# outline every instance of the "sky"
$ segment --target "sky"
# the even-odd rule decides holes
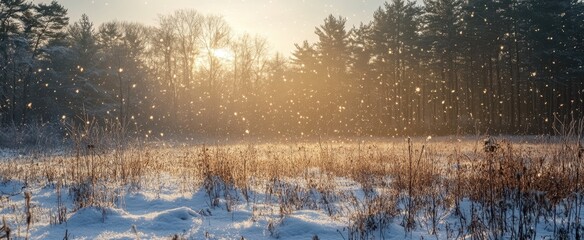
[[[362,22],[368,22],[372,20],[374,11],[384,4],[385,0],[170,0],[58,0],[58,2],[69,10],[70,22],[76,22],[84,12],[96,26],[104,22],[112,20],[139,22],[151,25],[156,25],[159,14],[168,14],[179,9],[195,9],[201,13],[208,14],[222,15],[230,25],[236,34],[248,33],[265,37],[268,41],[273,52],[278,51],[287,55],[294,50],[294,43],[302,43],[305,39],[315,43],[317,38],[314,32],[316,26],[320,26],[329,14],[340,15],[348,19],[348,27],[357,26]],[[33,0],[34,3],[49,2],[52,0]]]

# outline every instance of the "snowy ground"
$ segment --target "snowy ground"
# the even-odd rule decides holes
[[[415,227],[409,232],[404,228],[405,210],[403,199],[398,199],[397,194],[384,187],[376,187],[373,191],[373,196],[395,196],[398,202],[397,213],[381,226],[371,227],[371,231],[365,235],[355,235],[355,222],[360,212],[365,212],[370,200],[361,185],[356,181],[340,177],[333,179],[335,196],[328,198],[321,197],[322,192],[306,191],[303,196],[308,196],[304,201],[314,203],[289,212],[283,210],[282,205],[258,184],[251,188],[250,200],[245,201],[241,189],[232,189],[229,200],[220,197],[217,204],[212,204],[209,195],[201,185],[184,186],[184,179],[166,174],[142,176],[145,180],[141,186],[127,186],[110,190],[116,194],[110,206],[76,208],[74,196],[70,188],[61,189],[53,183],[41,182],[29,182],[25,184],[22,180],[6,179],[0,183],[0,215],[11,229],[11,236],[16,239],[76,239],[427,239],[466,239],[471,237],[468,227],[482,209],[466,198],[460,202],[460,215],[453,207],[436,209],[438,223],[433,234],[431,218],[427,212],[421,211],[415,217]],[[535,232],[536,239],[555,239],[554,226],[564,224],[564,219],[552,219],[542,216],[538,224],[530,230]],[[306,178],[282,179],[289,185],[307,187]],[[30,213],[32,221],[28,230],[26,221],[27,211],[25,193],[31,193]],[[18,152],[2,153],[2,159],[24,158]],[[64,223],[58,220],[59,211],[64,211],[66,216]],[[476,144],[472,141],[466,140],[468,150]],[[508,222],[516,221],[514,214],[509,213]],[[441,141],[459,142],[456,138],[449,138]],[[310,174],[319,174],[319,169],[312,169]],[[528,144],[527,149],[539,148]],[[283,150],[297,147],[282,146]],[[509,234],[503,239],[513,239]],[[563,213],[560,206],[556,211]],[[325,198],[331,202],[322,202]],[[391,178],[383,181],[391,182]],[[3,233],[0,229],[0,239]]]
[[[182,194],[176,186],[166,185],[161,193],[159,189],[143,190],[136,193],[125,193],[115,207],[101,209],[95,208],[86,208],[68,214],[68,219],[66,223],[54,225],[49,224],[50,220],[44,217],[35,222],[30,230],[31,239],[62,239],[67,234],[70,239],[168,239],[175,235],[188,239],[242,239],[311,239],[316,235],[321,239],[340,239],[345,225],[341,219],[332,219],[322,211],[310,210],[297,211],[283,218],[279,218],[277,206],[259,203],[253,204],[240,203],[230,213],[222,205],[214,208],[209,207],[209,198],[203,190],[191,195]],[[53,188],[49,186],[42,188],[24,188],[22,183],[9,182],[0,184],[0,192],[3,196],[2,204],[4,208],[1,213],[9,218],[23,214],[24,198],[23,191],[32,191],[33,215],[54,212],[57,207],[57,197]],[[61,195],[69,209],[74,208],[69,195],[65,189]],[[21,225],[13,230],[16,236],[25,237],[26,225]]]
[[[168,185],[160,193],[160,189],[142,190],[138,192],[123,194],[116,206],[104,208],[84,208],[67,214],[67,222],[60,224],[50,224],[51,220],[48,216],[54,215],[57,208],[58,202],[54,189],[49,185],[42,188],[24,187],[22,183],[9,182],[0,184],[0,192],[3,196],[1,203],[3,207],[1,212],[3,217],[14,224],[20,222],[18,226],[12,225],[13,236],[19,239],[26,237],[26,226],[20,216],[24,216],[24,191],[32,192],[32,211],[35,219],[29,233],[30,239],[62,239],[67,235],[69,239],[170,239],[176,236],[182,239],[312,239],[316,236],[320,239],[349,239],[348,227],[351,220],[347,217],[340,215],[331,217],[323,210],[299,210],[285,216],[280,216],[278,206],[271,204],[265,204],[260,201],[254,204],[239,203],[228,212],[223,199],[218,208],[209,207],[209,199],[203,189],[191,195],[182,194],[176,186]],[[440,210],[440,222],[437,234],[432,236],[427,216],[418,216],[419,225],[415,231],[406,232],[402,226],[400,218],[395,219],[385,227],[382,233],[377,232],[369,239],[422,239],[426,238],[445,239],[463,239],[469,237],[455,231],[460,218],[454,215],[454,209]],[[536,229],[538,239],[553,239],[553,224],[549,222]],[[73,208],[72,200],[67,191],[63,189],[62,196],[65,206],[69,209]],[[467,215],[465,219],[470,219],[470,201],[464,201],[460,209]],[[359,194],[358,184],[350,183],[352,191]],[[258,194],[257,198],[262,199],[264,195]]]

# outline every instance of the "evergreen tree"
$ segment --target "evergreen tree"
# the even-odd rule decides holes
[[[420,8],[416,6],[414,2],[399,0],[394,0],[389,3],[386,2],[383,8],[380,7],[374,14],[374,19],[372,27],[373,53],[373,70],[375,73],[374,78],[380,85],[380,101],[381,105],[377,108],[379,119],[385,129],[391,128],[395,131],[404,129],[409,122],[412,115],[411,106],[411,100],[409,98],[418,86],[414,86],[413,82],[416,75],[412,70],[417,64],[417,60],[419,49],[418,21],[420,14]]]
[[[340,131],[338,125],[342,126],[346,124],[346,119],[343,119],[342,114],[346,110],[347,106],[348,96],[351,90],[348,86],[348,77],[347,72],[349,60],[349,40],[350,32],[347,32],[345,25],[346,23],[346,18],[330,15],[324,20],[324,24],[316,28],[315,32],[320,40],[315,44],[320,67],[318,78],[313,81],[322,81],[323,89],[318,89],[320,97],[319,101],[325,110],[323,122],[327,122],[326,126],[322,128],[326,134],[328,131],[324,129],[334,127],[333,131]]]
[[[292,91],[283,96],[279,96],[279,106],[286,107],[293,107],[287,104],[291,100],[306,107],[304,110],[306,114],[313,117],[315,122],[311,122],[310,130],[318,132],[322,125],[323,124],[317,125],[317,122],[322,122],[324,117],[322,114],[325,109],[321,103],[323,96],[324,81],[317,81],[324,71],[321,68],[318,57],[318,53],[315,46],[307,41],[305,41],[301,44],[295,44],[295,48],[296,48],[292,54],[292,67],[294,75],[292,77],[292,82],[285,84],[294,87]],[[288,128],[295,125],[289,123],[285,124]],[[287,116],[283,114],[282,118],[287,118]],[[289,110],[288,108],[283,111]]]
[[[525,3],[530,14],[527,20],[529,28],[527,32],[529,56],[526,60],[531,81],[535,81],[543,98],[540,102],[545,108],[544,112],[539,111],[539,119],[549,124],[555,114],[562,118],[570,116],[574,106],[571,101],[576,94],[571,91],[575,86],[583,86],[579,83],[583,80],[573,72],[581,71],[582,61],[582,48],[577,45],[583,41],[577,37],[582,35],[582,3],[574,0],[560,0],[556,1],[530,0]]]
[[[3,43],[0,49],[5,50],[7,46],[7,42],[11,36],[18,34],[23,25],[23,21],[26,13],[32,6],[24,1],[26,0],[0,0],[0,43]]]
[[[47,47],[53,47],[57,45],[63,45],[66,34],[65,30],[68,24],[67,9],[60,5],[55,0],[48,4],[41,3],[37,5],[33,5],[24,15],[23,21],[24,29],[23,33],[27,40],[30,53],[30,57],[26,75],[22,79],[22,96],[21,105],[22,111],[21,124],[26,124],[28,120],[28,114],[32,107],[40,104],[38,91],[45,91],[41,86],[43,80],[38,76],[42,74],[41,61],[46,59],[46,54],[40,55],[47,52]]]
[[[457,60],[460,55],[461,41],[460,33],[462,30],[462,15],[461,11],[463,0],[426,0],[423,19],[424,23],[424,27],[423,31],[425,44],[425,49],[430,52],[431,56],[430,61],[433,75],[438,78],[433,80],[438,83],[435,90],[443,94],[436,96],[435,104],[442,103],[443,107],[444,118],[448,127],[453,130],[458,124],[458,120],[460,117],[460,102],[462,95],[458,73],[458,62]],[[440,113],[434,112],[438,115]]]
[[[48,61],[51,62],[51,67],[44,73],[49,82],[44,86],[44,90],[49,92],[46,102],[54,102],[57,106],[54,114],[50,114],[49,117],[60,119],[62,115],[74,117],[79,116],[83,116],[87,114],[94,116],[99,105],[108,97],[98,84],[98,78],[99,72],[97,68],[98,52],[98,47],[96,41],[96,35],[92,23],[87,15],[83,14],[80,20],[77,21],[67,28],[66,46],[61,46],[58,44],[53,44],[47,48]]]
[[[77,62],[79,67],[84,69],[87,71],[95,67],[95,56],[98,50],[98,47],[96,41],[96,34],[92,23],[87,15],[83,14],[80,20],[69,27],[69,39],[72,50],[76,53],[77,57]]]
[[[307,41],[303,41],[302,45],[295,44],[295,50],[292,54],[292,62],[296,67],[299,73],[306,79],[311,79],[315,77],[318,73],[318,65],[317,52],[314,46]]]
[[[53,41],[59,42],[65,39],[67,33],[64,31],[68,25],[69,19],[67,16],[67,10],[56,1],[53,1],[49,4],[41,3],[32,7],[31,11],[27,11],[25,15],[25,33],[28,37],[33,58],[39,55],[42,47]]]
[[[345,80],[346,76],[345,77],[348,62],[349,48],[348,46],[349,42],[349,34],[345,28],[346,18],[340,17],[337,18],[330,14],[324,21],[324,24],[317,28],[316,28],[315,32],[319,39],[316,45],[320,62],[322,65],[324,71],[322,77],[325,82],[337,85]]]
[[[371,36],[372,32],[371,25],[362,23],[359,27],[354,27],[351,32],[350,41],[351,56],[350,60],[351,72],[351,83],[348,88],[354,89],[353,99],[349,101],[353,106],[354,111],[359,113],[358,114],[354,127],[359,134],[367,133],[371,134],[375,128],[371,125],[377,117],[374,111],[372,111],[377,103],[379,84],[376,84],[372,76],[370,63],[372,59],[372,45]]]
[[[2,84],[0,88],[0,121],[4,124],[10,123],[14,124],[17,120],[17,84],[21,69],[20,65],[25,57],[26,43],[21,36],[26,12],[30,9],[31,5],[23,0],[0,0],[0,76]]]

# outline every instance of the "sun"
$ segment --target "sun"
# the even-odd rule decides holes
[[[235,56],[234,57],[234,53],[229,49],[225,48],[221,48],[219,49],[213,49],[212,52],[213,56],[225,61],[233,61]]]

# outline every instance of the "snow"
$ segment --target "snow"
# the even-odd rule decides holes
[[[50,225],[45,218],[34,223],[30,233],[31,239],[62,239],[67,233],[70,239],[151,239],[168,238],[175,235],[189,239],[207,238],[212,239],[257,239],[312,239],[315,235],[320,239],[339,239],[346,225],[344,221],[332,218],[322,211],[316,210],[300,210],[280,218],[278,206],[262,203],[253,204],[239,203],[229,213],[223,204],[215,208],[209,208],[208,197],[203,189],[191,195],[185,195],[175,186],[160,192],[156,189],[144,189],[139,192],[125,194],[114,207],[100,208],[93,207],[85,208],[69,213],[67,223]],[[1,195],[8,196],[6,202],[13,206],[24,206],[24,192],[28,191],[32,192],[32,205],[36,212],[49,212],[57,208],[57,198],[53,187],[49,186],[35,188],[30,186],[25,187],[23,183],[10,181],[0,184]],[[73,209],[73,202],[66,190],[62,190],[62,195],[68,209]],[[22,209],[12,213],[9,208],[0,208],[3,215],[15,217]],[[24,236],[25,226],[19,225],[20,236]],[[265,199],[264,195],[258,194],[257,199]]]
[[[70,239],[167,239],[176,236],[187,239],[276,239],[312,239],[315,235],[320,239],[340,239],[347,238],[347,224],[349,220],[346,216],[331,217],[322,210],[299,210],[280,218],[277,206],[259,203],[254,205],[243,202],[234,207],[231,212],[226,210],[224,203],[214,209],[208,206],[208,197],[203,189],[191,195],[184,195],[179,192],[167,191],[157,197],[154,189],[125,194],[116,206],[101,208],[91,207],[83,208],[69,214],[67,222],[60,224],[49,224],[46,219],[40,219],[33,223],[30,233],[31,239],[63,239],[66,233]],[[47,187],[34,189],[17,182],[0,183],[0,190],[5,199],[1,202],[13,206],[22,206],[24,199],[22,191],[31,191],[33,196],[32,203],[34,211],[38,214],[56,209],[56,196],[52,187]],[[393,220],[383,231],[383,239],[416,239],[432,237],[430,231],[429,220],[419,215],[419,227],[408,234],[400,224],[399,219]],[[457,235],[449,230],[456,229],[459,219],[451,209],[441,210],[437,238],[442,239],[451,234]],[[554,236],[550,223],[541,225],[537,230],[538,239]],[[461,210],[466,219],[471,219],[470,211],[472,202],[464,199],[461,203]],[[62,193],[68,208],[74,207],[67,193]],[[1,210],[2,216],[11,217],[9,207]],[[19,236],[24,237],[26,226],[19,225]],[[364,195],[360,189],[353,189],[360,198]],[[13,213],[17,213],[23,209],[16,209]]]
[[[191,195],[183,195],[176,189],[161,194],[155,189],[125,194],[116,206],[103,208],[89,207],[69,213],[67,222],[55,225],[48,224],[47,219],[42,219],[34,223],[30,233],[31,239],[62,239],[67,232],[70,239],[152,239],[169,238],[175,235],[189,239],[200,239],[206,237],[213,239],[269,239],[275,237],[282,239],[310,239],[316,235],[321,239],[338,239],[340,236],[338,231],[342,231],[344,224],[331,218],[321,211],[305,210],[297,211],[290,215],[280,218],[276,207],[265,204],[252,205],[243,203],[236,206],[232,212],[228,212],[223,206],[210,208],[208,204],[208,197],[205,192],[201,190]],[[57,208],[57,198],[52,187],[48,186],[39,188],[24,187],[24,183],[14,182],[0,183],[0,193],[8,198],[3,201],[13,206],[24,206],[24,191],[32,192],[32,198],[33,212],[49,212]],[[72,198],[63,190],[63,197],[67,203],[67,208],[73,208]],[[11,212],[9,208],[0,209],[3,216],[14,217],[18,212]],[[20,225],[20,236],[24,236],[26,226]],[[254,207],[264,213],[254,216]],[[269,229],[270,224],[274,225],[274,229]]]
[[[222,191],[217,205],[213,206],[204,187],[197,182],[185,182],[179,175],[160,174],[156,176],[145,176],[141,186],[128,186],[111,190],[116,193],[114,204],[76,209],[71,189],[44,182],[25,182],[17,180],[0,178],[0,218],[5,217],[16,239],[24,239],[27,235],[25,193],[31,192],[31,208],[33,222],[28,235],[32,239],[62,239],[66,236],[70,239],[169,239],[175,237],[183,239],[312,239],[316,236],[320,239],[350,239],[351,229],[357,221],[366,221],[360,214],[366,215],[376,196],[388,197],[397,204],[395,216],[387,216],[382,213],[373,213],[372,217],[389,219],[381,229],[377,228],[364,237],[353,231],[353,238],[382,239],[471,238],[468,228],[475,214],[481,222],[483,208],[477,203],[465,198],[460,203],[460,216],[454,207],[437,209],[436,235],[432,235],[432,220],[426,208],[415,214],[415,228],[409,232],[403,227],[407,198],[385,186],[393,184],[391,177],[374,180],[384,182],[371,189],[364,189],[360,183],[352,179],[343,177],[333,177],[331,182],[333,186],[319,185],[320,189],[330,187],[331,195],[309,186],[315,182],[328,177],[321,169],[314,167],[305,170],[306,176],[294,178],[284,177],[274,182],[255,183],[250,185],[249,202],[244,199],[242,191],[226,188],[233,200],[226,200]],[[277,201],[289,196],[276,197],[263,188],[266,184],[274,184],[274,190],[288,191],[298,185],[302,189],[291,195],[305,199],[299,205],[285,210]],[[536,239],[554,239],[554,220],[542,217],[534,228]],[[464,141],[463,149],[475,147],[475,138],[456,137],[447,139],[433,138],[429,141],[454,142]],[[327,154],[333,154],[337,157],[345,157],[351,154],[342,148],[343,143],[336,143]],[[291,151],[298,147],[289,145],[266,146],[260,145],[256,149],[270,149],[274,151]],[[526,149],[537,148],[533,140],[516,138],[512,141],[522,142]],[[66,222],[58,223],[56,217],[61,207],[66,209]],[[508,222],[517,221],[512,218],[520,214],[509,210]],[[179,151],[171,149],[163,156],[180,155]],[[559,216],[563,213],[561,202],[556,210]],[[442,153],[435,153],[438,159],[445,158]],[[418,138],[416,142],[423,142],[427,138]],[[8,159],[13,156],[7,153],[3,155]],[[440,145],[449,149],[452,145]],[[558,218],[558,225],[563,225]]]

